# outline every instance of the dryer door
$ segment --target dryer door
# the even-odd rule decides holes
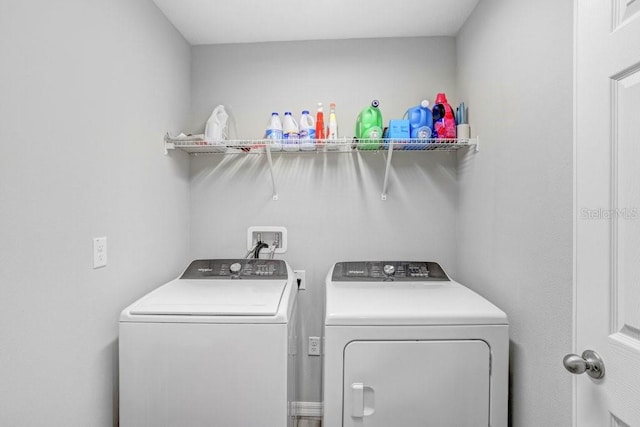
[[[353,341],[346,346],[344,356],[343,409],[343,426],[412,427],[418,426],[435,427],[476,427],[489,425],[490,373],[490,348],[486,342],[478,340],[454,340],[448,341]]]

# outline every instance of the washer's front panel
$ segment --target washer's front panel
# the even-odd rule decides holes
[[[344,352],[343,413],[343,426],[402,427],[427,426],[432,427],[476,427],[489,425],[490,350],[486,342],[478,340],[436,340],[432,341],[355,341],[348,344]]]
[[[282,427],[292,425],[293,421],[288,415],[287,384],[288,333],[286,324],[266,325],[171,324],[139,323],[120,324],[120,427],[228,426],[249,426]]]

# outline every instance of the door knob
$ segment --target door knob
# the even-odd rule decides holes
[[[567,354],[563,359],[564,367],[570,372],[574,374],[581,374],[586,372],[589,376],[595,379],[599,379],[604,377],[605,371],[604,363],[602,359],[595,351],[589,350],[585,350],[581,356],[574,354]]]

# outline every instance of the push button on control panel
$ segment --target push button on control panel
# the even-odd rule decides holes
[[[426,266],[420,265],[410,265],[409,268],[409,276],[414,277],[429,277],[429,272]]]

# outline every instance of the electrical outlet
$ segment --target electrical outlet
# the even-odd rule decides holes
[[[320,356],[320,338],[318,337],[311,337],[310,335],[308,345],[308,355],[313,356]]]
[[[107,237],[99,237],[93,239],[93,267],[94,269],[106,266],[107,264]]]
[[[296,282],[299,280],[298,290],[302,290],[306,289],[306,271],[304,270],[294,270],[294,274],[295,276]]]

